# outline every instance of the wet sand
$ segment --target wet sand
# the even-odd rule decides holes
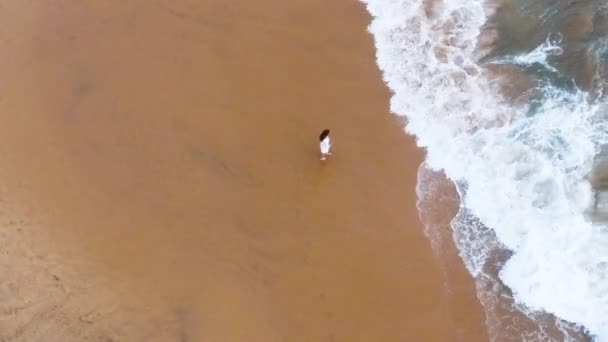
[[[446,289],[444,276],[420,225],[415,207],[415,177],[423,154],[401,130],[402,124],[388,114],[388,94],[374,61],[372,38],[364,31],[369,19],[362,6],[354,1],[142,1],[73,1],[9,2],[2,6],[0,102],[1,203],[0,253],[0,340],[15,341],[450,341],[484,339],[483,318],[470,280],[453,252],[449,270],[458,281]],[[323,128],[332,128],[335,154],[326,164],[319,162],[317,136]]]

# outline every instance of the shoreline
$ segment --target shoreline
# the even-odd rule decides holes
[[[473,323],[453,329],[453,311],[482,316],[478,304],[445,304],[440,270],[419,222],[414,189],[422,153],[402,130],[399,120],[388,113],[388,93],[375,63],[372,38],[364,29],[369,21],[362,4],[349,2],[301,1],[226,4],[218,0],[196,6],[183,1],[162,6],[141,1],[119,4],[65,2],[61,4],[11,4],[3,16],[12,16],[15,39],[4,67],[12,69],[2,84],[8,91],[0,109],[4,123],[0,136],[8,165],[0,173],[5,182],[4,195],[12,207],[25,208],[12,226],[2,226],[5,241],[20,240],[1,261],[11,280],[2,294],[16,298],[11,313],[0,320],[4,328],[0,338],[64,338],[171,341],[178,339],[243,341],[349,341],[458,340],[476,328]],[[335,154],[323,166],[318,162],[316,137],[323,128],[331,128]]]

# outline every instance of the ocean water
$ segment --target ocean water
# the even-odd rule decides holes
[[[475,279],[478,297],[485,311],[488,334],[493,341],[608,341],[608,164],[605,159],[608,140],[608,100],[605,95],[608,78],[608,5],[605,1],[533,0],[492,1],[472,0],[362,0],[373,18],[369,30],[375,39],[377,62],[392,93],[391,112],[407,119],[406,129],[427,152],[426,162],[421,166],[417,190],[421,215],[433,248],[440,254],[442,236],[448,232],[471,276]],[[428,219],[424,203],[444,200],[440,191],[443,174],[455,185],[459,210],[445,228]]]

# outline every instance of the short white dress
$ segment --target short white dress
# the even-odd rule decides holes
[[[326,154],[329,153],[331,146],[331,144],[329,136],[325,137],[320,143],[320,149],[322,154]]]

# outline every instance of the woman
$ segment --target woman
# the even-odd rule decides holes
[[[330,151],[331,147],[330,136],[329,138],[330,131],[329,129],[325,129],[320,135],[319,137],[320,141],[321,161],[325,160],[331,153]]]

